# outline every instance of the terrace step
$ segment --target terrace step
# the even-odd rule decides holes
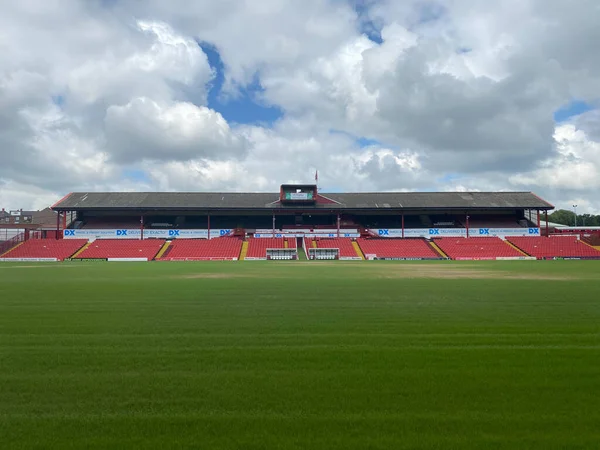
[[[91,242],[88,242],[80,249],[74,253],[71,257],[72,258],[76,258],[91,245]]]
[[[352,241],[352,246],[353,246],[355,250],[357,255],[363,260],[365,260],[365,257],[357,241]]]
[[[449,259],[450,259],[447,254],[442,251],[442,250],[435,242],[431,241],[429,243],[438,254],[444,258]]]
[[[519,248],[518,247],[507,240],[503,241],[510,246],[520,253],[525,256],[531,256]]]
[[[169,248],[171,244],[171,241],[166,241],[164,245],[161,248],[155,257],[156,260],[161,259],[165,254]]]
[[[10,248],[7,251],[2,254],[0,254],[0,258],[4,257],[6,255],[20,246],[24,244],[24,242],[21,242],[17,244],[17,245]]]
[[[242,243],[241,252],[240,250],[239,261],[244,260],[248,252],[249,241],[245,241]]]

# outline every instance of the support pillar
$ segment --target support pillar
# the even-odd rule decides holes
[[[466,237],[469,238],[469,217],[470,219],[469,215],[466,215]]]
[[[337,214],[337,236],[339,239],[340,235],[340,214]]]
[[[55,239],[57,240],[59,239],[60,227],[60,220],[61,214],[62,213],[58,212],[56,218],[57,218],[56,223],[56,228]]]
[[[405,234],[405,220],[404,213],[402,213],[401,220],[401,224],[402,232],[401,237],[404,238]]]
[[[208,236],[209,241],[210,239],[211,232],[210,219],[210,215],[211,214],[207,215],[207,222]]]
[[[272,223],[272,232],[273,236],[271,237],[275,237],[275,223],[276,219],[275,218],[275,214],[273,214]]]
[[[540,212],[541,211],[537,210],[537,227],[540,228],[541,223]]]
[[[140,240],[143,240],[144,238],[144,217],[145,216],[141,215],[140,222]]]
[[[67,228],[67,213],[66,210],[63,214],[63,230]]]
[[[548,217],[548,213],[546,210],[545,214],[546,230],[546,237],[549,237],[549,226]]]

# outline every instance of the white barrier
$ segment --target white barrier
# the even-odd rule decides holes
[[[338,238],[337,233],[311,233],[313,232],[303,233],[299,232],[293,233],[276,233],[274,236],[272,232],[270,233],[255,233],[252,237],[259,238],[276,238],[305,237],[334,238]],[[344,233],[340,232],[339,238],[357,238],[361,235],[357,233]]]
[[[535,257],[528,257],[522,256],[524,257],[497,257],[496,260],[501,261],[514,261],[521,260],[534,261],[538,259]]]
[[[108,258],[107,261],[110,262],[148,262],[148,258]]]
[[[58,262],[58,258],[0,258],[0,262]]]

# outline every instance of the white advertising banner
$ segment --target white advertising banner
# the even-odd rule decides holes
[[[58,258],[0,258],[0,262],[58,262]]]
[[[141,235],[141,229],[80,229],[74,230],[63,230],[63,237],[66,239],[140,239]],[[171,229],[167,230],[155,229],[144,229],[144,239],[152,238],[167,239],[204,239],[208,238],[208,229],[195,229],[183,230]],[[233,230],[227,229],[210,230],[210,239],[228,235]]]
[[[540,228],[469,228],[469,237],[496,237],[519,236],[540,236]],[[404,229],[404,238],[417,237],[431,238],[440,237],[467,237],[467,230],[464,228],[431,228],[427,229]],[[371,231],[381,237],[397,238],[402,236],[402,229],[372,229]]]
[[[337,233],[332,233],[322,234],[324,233],[317,234],[308,232],[308,233],[285,234],[281,233],[276,233],[274,236],[271,231],[271,233],[256,233],[252,236],[255,238],[270,238],[275,237],[275,238],[308,237],[331,238],[338,238]],[[339,238],[357,238],[361,235],[357,233],[344,233],[340,232]]]

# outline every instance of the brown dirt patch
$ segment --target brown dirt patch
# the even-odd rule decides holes
[[[563,281],[576,280],[580,278],[568,276],[536,274],[519,274],[501,271],[472,269],[464,266],[455,266],[457,267],[445,266],[400,265],[393,267],[377,267],[375,277],[382,278],[420,278],[443,279],[495,279],[518,280],[534,280]]]
[[[194,274],[178,275],[171,278],[178,279],[220,279],[235,278],[239,278],[248,277],[248,275],[241,274],[227,273],[198,273]]]

